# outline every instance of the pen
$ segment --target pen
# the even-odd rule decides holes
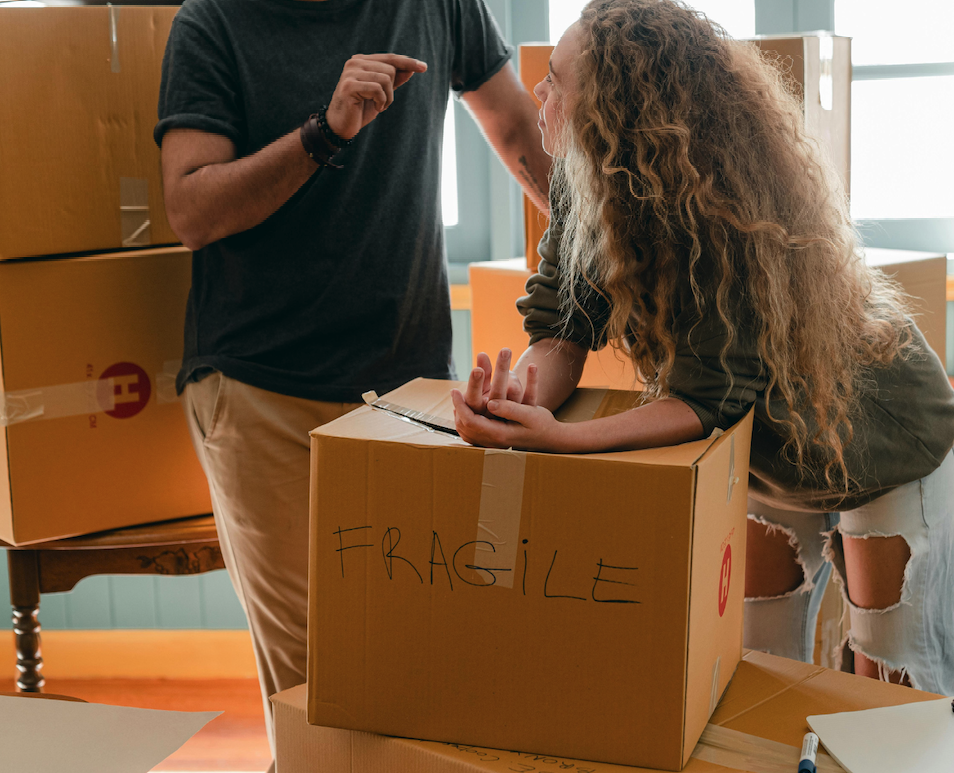
[[[819,737],[815,734],[811,732],[805,734],[802,747],[798,768],[798,773],[816,773],[816,767],[815,763],[819,742]]]

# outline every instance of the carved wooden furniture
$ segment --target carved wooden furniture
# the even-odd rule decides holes
[[[70,591],[83,577],[104,574],[141,574],[182,575],[195,574],[225,568],[212,515],[203,515],[17,547],[0,542],[8,551],[10,590],[17,657],[18,687],[22,692],[41,692],[43,685],[39,614],[41,593]]]

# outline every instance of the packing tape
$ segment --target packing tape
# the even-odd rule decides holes
[[[721,697],[721,693],[719,689],[721,656],[717,656],[713,666],[711,678],[710,699],[709,714],[711,715],[715,710]]]
[[[395,404],[379,398],[375,391],[371,390],[362,394],[362,398],[367,405],[376,410],[382,411],[402,420],[420,427],[434,433],[455,437],[459,437],[453,421]]]
[[[180,401],[176,389],[176,379],[181,366],[180,361],[176,360],[174,361],[165,361],[163,364],[163,370],[155,376],[156,398],[158,404],[168,404]]]
[[[730,439],[730,458],[727,489],[727,497],[726,502],[730,504],[732,497],[734,486],[741,480],[735,474],[735,459],[736,455],[735,444],[735,435],[733,434]]]
[[[120,177],[120,208],[121,242],[124,247],[147,246],[151,243],[150,227],[151,223],[149,203],[148,179]]]
[[[107,3],[109,18],[109,24],[110,46],[111,53],[110,57],[111,69],[112,73],[120,73],[120,65],[118,47],[118,33],[117,33],[119,9],[117,6]]]
[[[800,748],[716,725],[708,723],[691,757],[735,770],[745,771],[749,773],[791,773],[798,768]],[[844,769],[827,754],[819,752],[816,758],[816,770],[820,773],[844,773]]]
[[[483,470],[474,561],[475,566],[493,568],[494,572],[480,571],[486,582],[512,589],[519,550],[519,540],[526,461],[526,453],[507,450],[488,449],[484,453]]]
[[[115,411],[117,407],[117,393],[124,394],[127,386],[122,379],[118,382],[115,378],[100,378],[33,389],[4,392],[0,392],[0,426],[9,426],[30,421],[45,420]],[[154,375],[156,404],[167,404],[179,402],[175,384],[180,365],[178,360],[164,361],[162,371]]]
[[[62,418],[70,416],[92,414],[115,409],[115,384],[112,378],[64,384],[34,389],[0,393],[0,425],[7,426],[34,420]]]

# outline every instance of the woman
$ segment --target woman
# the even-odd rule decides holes
[[[541,266],[519,303],[532,344],[510,373],[509,351],[501,352],[494,371],[482,354],[463,394],[454,392],[457,426],[463,438],[477,445],[569,453],[648,447],[698,440],[754,411],[746,585],[746,646],[811,661],[815,619],[832,564],[848,602],[852,629],[843,647],[843,669],[954,694],[954,395],[940,362],[907,314],[903,294],[861,258],[840,183],[803,129],[802,113],[777,71],[750,46],[733,41],[701,15],[673,0],[592,0],[554,50],[548,77],[537,86],[544,147],[555,159],[551,227],[540,244]],[[578,384],[587,351],[609,342],[632,360],[652,401],[625,414],[577,424],[560,424],[551,415]]]

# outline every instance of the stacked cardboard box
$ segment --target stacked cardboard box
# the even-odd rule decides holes
[[[797,771],[802,738],[809,729],[806,716],[933,700],[936,696],[907,688],[751,651],[744,658],[685,769],[686,773]],[[306,690],[304,684],[273,696],[278,761],[280,773],[376,773],[381,770],[396,773],[477,773],[484,770],[493,773],[648,773],[647,769],[584,761],[553,754],[537,754],[511,749],[496,749],[456,743],[442,743],[381,736],[363,732],[309,725],[306,720],[307,709]],[[819,753],[818,771],[842,770],[827,754]],[[604,714],[608,723],[615,719],[608,710]]]
[[[0,434],[0,540],[21,544],[209,512],[208,488],[191,446],[182,409],[175,396],[174,377],[182,354],[182,328],[190,278],[191,253],[179,245],[163,214],[159,155],[151,134],[156,119],[161,59],[176,7],[99,7],[0,8],[0,212]]]
[[[674,447],[619,453],[568,455],[488,450],[367,406],[313,431],[308,697],[308,722],[324,726],[580,759],[678,770],[685,764],[735,670],[741,651],[747,477],[751,416],[724,434]],[[378,401],[436,427],[453,427],[449,382],[418,379]],[[571,422],[615,414],[637,405],[640,393],[579,389],[557,417]]]
[[[0,200],[0,259],[120,249],[179,242],[166,220],[162,203],[160,158],[151,133],[156,122],[161,60],[176,7],[91,7],[0,8]]]

